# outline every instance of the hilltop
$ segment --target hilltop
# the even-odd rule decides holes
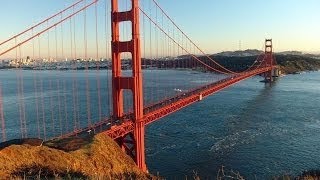
[[[264,52],[259,50],[253,49],[248,49],[246,50],[240,51],[242,50],[234,51],[226,51],[215,54],[213,55],[215,56],[219,56],[236,57],[244,57],[253,56],[257,56],[262,53]]]

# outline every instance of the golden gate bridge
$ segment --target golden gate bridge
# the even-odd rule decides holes
[[[276,62],[273,54],[272,39],[266,39],[264,52],[259,55],[252,63],[240,72],[225,67],[217,62],[213,57],[206,54],[174,21],[155,0],[132,0],[122,4],[117,0],[79,0],[70,6],[6,40],[0,42],[0,57],[11,59],[10,67],[14,69],[16,80],[15,88],[8,90],[5,80],[0,84],[0,101],[1,141],[4,142],[12,139],[36,137],[46,140],[61,138],[69,138],[90,132],[103,133],[116,141],[128,155],[134,159],[139,168],[146,171],[145,156],[145,127],[149,124],[222,90],[253,76],[261,75],[265,78],[265,82],[273,82],[277,69]],[[158,82],[162,78],[158,75],[159,70],[164,70],[173,69],[220,75],[218,79],[213,75],[211,81],[191,86],[187,85],[177,87],[176,91],[166,89],[161,91]],[[17,99],[13,100],[17,108],[15,119],[6,119],[12,112],[7,112],[8,101],[3,92],[12,92]],[[73,74],[70,82],[59,76],[60,72],[58,67],[68,68]],[[50,79],[45,79],[39,71],[48,69],[56,70],[56,78]],[[32,76],[25,77],[25,69],[33,69]],[[172,78],[164,81],[173,86],[178,83]],[[33,98],[33,105],[26,103],[31,93]],[[80,70],[82,75],[82,84],[77,76]],[[110,74],[106,79],[101,77],[103,73]],[[146,90],[149,83],[153,84],[152,89]],[[143,77],[146,72],[150,74],[147,80]],[[29,77],[33,83],[31,85],[26,83]],[[80,94],[80,89],[86,93]],[[27,115],[33,113],[33,118]],[[50,91],[50,95],[44,95]]]

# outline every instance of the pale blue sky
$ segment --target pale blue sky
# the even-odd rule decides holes
[[[158,0],[159,3],[185,32],[201,47],[208,53],[212,53],[227,50],[235,50],[239,48],[239,41],[241,41],[242,49],[252,48],[261,49],[265,38],[273,38],[275,51],[292,50],[311,51],[320,51],[320,0],[314,0],[231,0]],[[0,41],[1,41],[23,30],[33,24],[53,14],[74,2],[74,0],[3,0],[0,12],[1,21],[0,32]]]
[[[241,40],[243,48],[260,48],[264,38],[273,38],[274,42],[274,48],[279,51],[286,50],[320,51],[320,1],[318,0],[223,0],[190,0],[186,1],[176,0],[177,1],[160,0],[161,4],[188,33],[194,39],[203,47],[211,51],[229,50],[238,49],[239,45],[239,40]]]

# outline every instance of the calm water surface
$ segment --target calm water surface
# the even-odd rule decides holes
[[[289,174],[298,174],[304,170],[320,168],[320,72],[314,72],[298,75],[288,75],[278,80],[272,87],[259,83],[260,77],[252,78],[214,95],[204,100],[150,125],[147,131],[147,160],[149,169],[154,173],[158,172],[168,179],[181,179],[195,171],[206,179],[214,179],[219,168],[223,165],[230,169],[238,171],[248,179],[268,179],[278,175]]]
[[[260,83],[261,77],[251,78],[180,111],[152,124],[147,128],[146,141],[147,164],[150,171],[155,174],[159,172],[161,176],[171,179],[181,179],[195,171],[206,179],[214,179],[219,168],[223,165],[227,168],[236,170],[249,179],[267,179],[277,175],[290,174],[297,174],[306,169],[320,169],[320,72],[313,72],[296,75],[290,75],[283,77],[271,86]],[[101,117],[110,116],[110,71],[90,71],[86,73],[82,71],[25,71],[1,70],[0,74],[7,139],[21,138],[20,119],[20,103],[25,104],[28,137],[40,136],[40,138],[60,135],[75,128],[87,126],[88,118],[86,78],[89,82],[90,112],[90,121],[97,122]],[[168,70],[144,71],[144,77],[146,81],[144,89],[146,104],[197,86],[221,79],[223,76],[186,71]],[[23,86],[23,103],[19,97],[19,81],[20,73],[22,74]],[[98,79],[100,83],[101,114],[99,114],[98,99]],[[42,127],[37,134],[37,123]],[[128,102],[125,109],[130,109]],[[42,131],[44,126],[46,130],[46,134]]]

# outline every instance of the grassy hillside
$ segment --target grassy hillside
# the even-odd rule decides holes
[[[20,178],[54,178],[58,177],[71,179],[75,178],[88,179],[86,178],[95,179],[151,179],[153,177],[140,171],[130,157],[124,154],[117,144],[111,139],[105,135],[101,134],[94,137],[89,143],[78,140],[72,140],[68,143],[65,142],[61,143],[64,147],[59,147],[71,150],[69,152],[48,147],[44,145],[36,146],[32,146],[27,144],[19,145],[12,145],[1,150],[0,151],[0,177],[5,179]],[[80,149],[74,151],[73,148],[80,145]],[[55,145],[55,143],[51,143],[51,147]]]

